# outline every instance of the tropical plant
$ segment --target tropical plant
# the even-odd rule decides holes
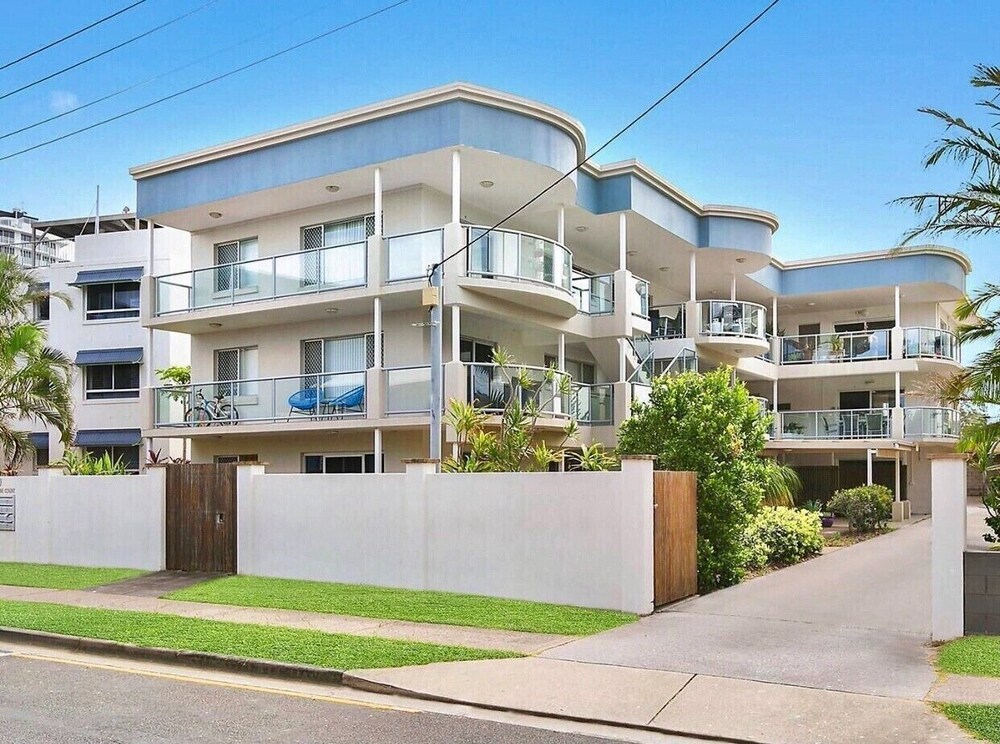
[[[77,453],[68,449],[64,454],[62,459],[56,463],[56,467],[61,467],[70,475],[88,476],[105,475],[123,475],[127,474],[126,466],[121,458],[113,460],[107,451],[97,458],[88,452]]]
[[[829,504],[831,511],[847,519],[849,527],[854,533],[868,533],[884,529],[892,514],[893,494],[887,487],[875,484],[839,490],[834,495]]]
[[[895,201],[913,209],[922,222],[904,235],[904,245],[921,236],[939,237],[945,235],[968,237],[993,235],[1000,229],[1000,103],[1000,66],[977,65],[971,81],[972,87],[986,90],[987,96],[977,104],[991,121],[984,127],[938,109],[925,108],[920,111],[944,123],[945,135],[936,141],[923,163],[928,168],[946,162],[965,168],[967,175],[954,192],[929,192],[903,197]],[[971,454],[985,481],[984,502],[989,513],[990,539],[1000,542],[1000,485],[996,484],[996,453],[1000,437],[1000,338],[1000,285],[988,282],[970,298],[958,303],[955,315],[961,324],[957,333],[960,344],[985,340],[989,345],[963,370],[936,382],[936,397],[945,404],[960,407],[965,411],[959,449]]]
[[[175,365],[154,370],[159,380],[172,386],[163,389],[162,393],[170,399],[181,403],[188,407],[192,405],[190,388],[192,376],[190,365]],[[187,462],[187,438],[182,440],[182,455],[177,461]]]
[[[519,365],[510,353],[497,347],[492,356],[505,394],[490,402],[490,410],[484,410],[464,401],[452,399],[445,413],[445,422],[455,430],[458,443],[459,456],[446,458],[441,464],[444,472],[507,472],[544,471],[565,458],[575,458],[582,470],[606,470],[614,464],[614,459],[598,444],[583,448],[581,453],[568,452],[566,444],[577,439],[579,431],[576,421],[570,419],[563,429],[561,442],[553,448],[541,437],[537,424],[545,411],[551,409],[556,397],[565,398],[571,393],[571,378],[551,368],[545,369],[540,380],[532,379],[529,370]],[[499,421],[494,425],[497,408]]]
[[[814,512],[818,514],[824,513],[825,509],[823,502],[817,499],[811,499],[803,502],[801,506],[801,509]]]
[[[760,408],[742,382],[733,382],[731,368],[722,367],[704,374],[692,372],[654,378],[648,403],[633,403],[632,414],[620,427],[618,437],[618,454],[656,454],[656,469],[693,471],[697,472],[698,564],[700,590],[704,592],[738,583],[743,578],[746,559],[744,537],[745,529],[761,507],[765,464],[759,456],[765,445],[770,416],[760,416]]]
[[[763,467],[762,472],[763,502],[764,506],[794,508],[796,499],[802,488],[802,483],[797,472],[790,466],[771,458],[763,458],[762,463]]]

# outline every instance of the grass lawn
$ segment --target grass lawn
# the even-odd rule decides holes
[[[965,675],[1000,677],[1000,636],[968,636],[945,643],[940,649],[937,661],[938,669],[943,672]]]
[[[0,585],[6,585],[58,589],[84,589],[138,576],[145,572],[139,570],[114,568],[92,568],[43,564],[13,563],[0,562]]]
[[[264,626],[187,618],[149,613],[71,607],[53,604],[0,601],[0,626],[49,632],[71,636],[102,639],[148,647],[198,651],[243,657],[305,664],[338,669],[375,668],[425,664],[434,662],[517,657],[512,653],[327,633],[317,631]]]
[[[569,635],[588,635],[632,622],[637,616],[628,613],[441,592],[395,589],[360,585],[338,584],[247,576],[234,576],[214,580],[169,594],[168,599],[327,613],[385,619]]]
[[[988,742],[1000,743],[1000,705],[944,704],[938,704],[939,709],[949,718],[970,733]]]

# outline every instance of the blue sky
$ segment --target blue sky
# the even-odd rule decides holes
[[[601,157],[604,163],[635,156],[700,201],[755,206],[777,213],[782,225],[775,238],[776,254],[786,259],[893,246],[915,218],[887,202],[899,195],[958,184],[958,172],[944,166],[925,172],[920,160],[941,127],[916,109],[928,105],[973,117],[978,94],[967,84],[975,62],[1000,63],[995,30],[1000,22],[1000,2],[976,0],[956,4],[924,0],[783,0],[756,28]],[[394,11],[248,72],[115,123],[0,164],[0,207],[22,206],[43,219],[82,215],[93,209],[94,185],[102,185],[102,212],[135,205],[129,166],[461,78],[559,106],[585,123],[591,145],[598,144],[671,85],[761,8],[764,1],[550,2],[413,0]],[[386,1],[277,3],[272,0],[218,0],[192,17],[88,65],[0,101],[0,134],[228,47],[235,48],[128,94],[23,134],[0,140],[0,157],[197,82],[378,8]],[[149,0],[143,5],[51,51],[0,72],[0,95],[201,4],[206,0]],[[35,0],[4,8],[5,40],[1,63],[126,4],[127,0]],[[993,240],[950,243],[969,252],[976,266],[973,283],[998,276],[1000,257]]]

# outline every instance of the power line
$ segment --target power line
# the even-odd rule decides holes
[[[0,135],[0,140],[6,139],[91,107],[143,86],[202,63],[240,47],[260,37],[273,35],[273,30],[269,27],[261,31],[192,61],[140,81],[118,89],[110,93],[70,109]],[[290,26],[306,18],[326,8],[321,6],[286,20]]]
[[[113,122],[209,85],[298,49],[341,31],[345,30],[410,2],[410,0],[397,0],[397,1],[320,34],[202,82],[114,116],[18,151],[0,157],[1,162],[94,129],[105,124]]]
[[[178,22],[194,14],[219,1],[220,0],[208,0],[201,5],[168,21],[93,55],[6,93],[0,95],[0,101],[18,93],[31,88],[106,55]]]
[[[21,62],[62,43],[124,13],[133,8],[146,2],[148,0],[135,0],[137,1],[115,12],[103,17],[67,35],[55,40],[0,66],[1,71]]]
[[[469,240],[463,246],[433,265],[428,273],[429,279],[439,267],[468,250],[473,244],[492,232],[523,211],[573,174],[622,136],[627,131],[644,118],[696,75],[722,53],[768,13],[781,0],[773,0],[769,4],[714,52],[693,69],[663,95],[633,119],[603,144],[533,197],[491,227],[479,234],[475,239]]]

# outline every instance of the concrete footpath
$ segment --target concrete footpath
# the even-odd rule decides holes
[[[535,654],[575,639],[567,636],[468,627],[421,623],[287,610],[256,608],[170,600],[132,594],[109,594],[106,586],[97,591],[43,589],[0,585],[0,600],[61,604],[78,607],[157,613],[199,619],[313,630],[326,632],[492,650],[510,651],[523,654]]]
[[[447,663],[395,669],[354,671],[344,674],[344,684],[363,690],[580,720],[616,724],[680,735],[765,744],[842,744],[846,742],[884,742],[888,744],[973,742],[960,729],[921,701],[815,689],[722,677],[620,667],[543,658]]]

